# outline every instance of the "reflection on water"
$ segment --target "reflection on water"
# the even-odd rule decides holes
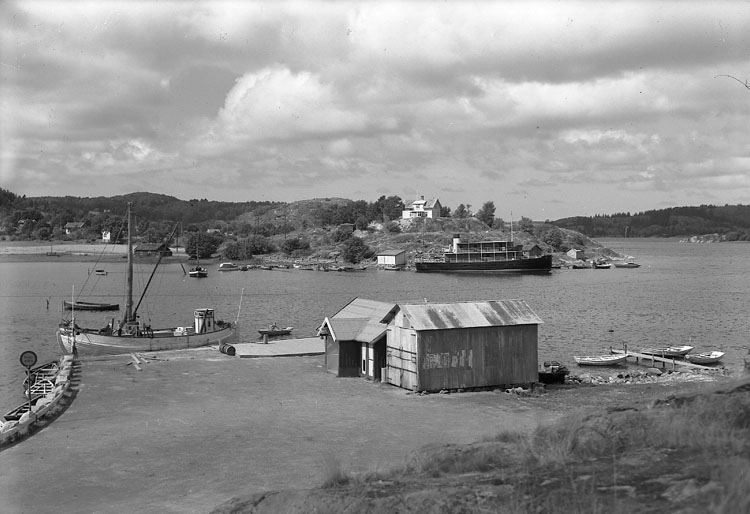
[[[691,343],[698,350],[723,349],[727,368],[739,371],[748,349],[748,299],[750,295],[750,244],[682,244],[672,240],[603,240],[614,250],[636,256],[640,269],[581,270],[557,270],[549,275],[466,275],[379,271],[325,272],[293,270],[256,270],[219,273],[213,264],[206,279],[187,279],[180,264],[165,265],[153,280],[150,294],[139,309],[142,319],[150,319],[153,327],[191,325],[194,308],[214,307],[218,318],[232,321],[239,315],[242,341],[258,340],[257,329],[274,322],[293,326],[296,337],[312,337],[324,317],[331,315],[357,296],[395,303],[444,302],[507,299],[524,299],[544,321],[539,331],[539,360],[558,360],[577,370],[572,355],[598,353],[625,343],[631,348]],[[22,400],[20,382],[24,371],[17,358],[26,348],[36,351],[41,363],[59,356],[54,333],[60,319],[62,300],[81,288],[93,264],[64,262],[0,263],[0,311],[3,317],[0,333],[4,351],[0,372],[0,408],[9,409]],[[91,277],[85,288],[93,301],[114,301],[123,304],[125,262],[107,263],[108,275]],[[115,313],[77,313],[80,324],[104,325]],[[148,279],[150,269],[136,274],[136,288],[141,288]]]

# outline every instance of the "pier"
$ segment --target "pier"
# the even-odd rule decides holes
[[[623,350],[610,349],[611,353],[620,355],[627,354],[628,358],[635,358],[636,363],[640,363],[641,359],[646,366],[650,362],[651,367],[657,367],[656,363],[662,363],[662,368],[667,369],[667,365],[671,364],[673,372],[677,366],[689,368],[706,371],[716,371],[722,369],[715,367],[692,363],[685,360],[674,357],[662,357],[630,351],[626,348]]]

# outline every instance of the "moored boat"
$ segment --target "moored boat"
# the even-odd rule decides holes
[[[237,320],[230,322],[216,319],[214,308],[200,308],[194,310],[193,326],[183,326],[163,328],[154,328],[138,319],[138,309],[148,290],[149,281],[141,295],[141,300],[134,308],[133,295],[133,274],[132,216],[130,203],[128,206],[128,257],[126,288],[126,302],[122,319],[103,328],[82,328],[76,323],[75,316],[60,323],[57,333],[58,344],[65,353],[76,355],[100,355],[182,349],[236,341],[238,331]],[[161,254],[152,272],[152,277],[161,260]],[[167,239],[172,240],[177,227]]]
[[[91,302],[76,300],[64,300],[63,305],[65,310],[84,311],[114,311],[119,310],[119,303]]]
[[[286,327],[279,327],[275,323],[268,326],[270,327],[263,329],[259,329],[258,332],[262,335],[271,337],[276,336],[287,335],[291,333],[294,328],[290,326]]]
[[[236,264],[232,262],[224,262],[219,265],[218,270],[219,271],[235,271],[240,270],[240,267]]]
[[[574,356],[574,359],[578,365],[585,366],[607,366],[618,365],[626,361],[629,355],[625,354],[607,354],[605,355],[583,356]]]
[[[639,268],[640,264],[637,263],[632,261],[614,261],[613,263],[616,269],[617,268]]]
[[[544,361],[543,365],[538,372],[538,379],[540,383],[548,384],[565,383],[565,377],[570,374],[570,370],[568,368],[557,361]]]
[[[464,241],[459,234],[454,234],[451,247],[444,252],[441,260],[423,260],[415,262],[415,271],[420,272],[505,272],[548,273],[552,271],[552,255],[546,255],[535,257],[524,257],[522,245],[516,245],[511,241]]]
[[[680,346],[673,346],[661,348],[645,348],[640,351],[640,353],[650,355],[662,357],[683,357],[695,348],[687,345],[682,345]]]
[[[692,363],[705,365],[706,364],[713,364],[717,363],[724,357],[725,353],[718,351],[712,351],[708,352],[702,352],[693,354],[689,354],[685,355],[685,360]]]
[[[204,266],[196,265],[189,270],[188,275],[193,278],[206,278],[208,275],[208,271]]]

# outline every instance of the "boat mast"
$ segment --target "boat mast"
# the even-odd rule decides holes
[[[128,226],[127,241],[127,270],[126,293],[126,299],[124,317],[124,321],[125,323],[133,321],[133,258],[132,235],[132,225],[131,202],[128,202],[127,207],[127,222]]]

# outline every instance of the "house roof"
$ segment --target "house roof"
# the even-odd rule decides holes
[[[384,319],[398,307],[394,304],[359,298],[355,298],[332,317],[325,320],[329,327],[333,338],[338,341],[354,341],[370,343],[382,337],[387,329]]]
[[[424,209],[430,209],[435,208],[438,202],[438,198],[432,198],[427,200],[421,199],[415,200],[410,204],[411,208],[418,206],[420,206]]]
[[[69,222],[63,227],[65,228],[72,229],[77,228],[81,228],[84,226],[84,222]]]
[[[405,250],[385,250],[377,253],[378,256],[396,256],[405,253]]]
[[[370,319],[381,324],[388,314],[397,308],[396,304],[377,301],[357,297],[331,317],[334,319],[349,318],[363,318]]]
[[[507,326],[537,324],[544,323],[523,300],[501,300],[499,301],[469,302],[461,302],[445,304],[412,304],[400,305],[399,307],[408,318],[413,328],[418,331],[465,328]]]

